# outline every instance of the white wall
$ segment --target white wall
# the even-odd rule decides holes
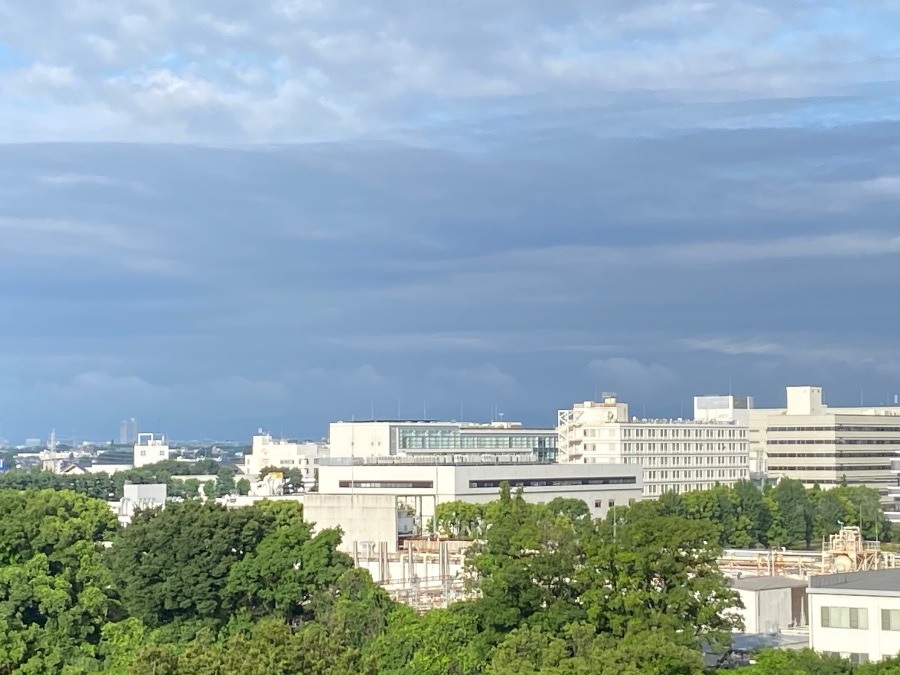
[[[331,457],[356,457],[387,456],[395,453],[391,445],[391,424],[387,422],[332,422],[329,427],[329,445]]]
[[[809,601],[810,647],[817,652],[837,652],[842,654],[859,653],[866,653],[870,661],[876,661],[897,655],[900,651],[900,631],[890,631],[882,630],[881,619],[881,609],[900,609],[900,597],[891,597],[839,594],[830,594],[810,588],[808,597]],[[859,629],[822,627],[821,610],[823,606],[836,607],[861,608],[867,610],[868,629]]]
[[[335,494],[307,493],[303,499],[304,520],[315,523],[316,531],[339,526],[344,533],[340,549],[346,552],[351,552],[353,542],[387,542],[389,552],[396,553],[398,539],[396,499],[391,495],[357,494]]]
[[[627,506],[630,500],[640,500],[642,492],[642,472],[640,466],[619,464],[517,464],[419,465],[402,464],[396,465],[342,466],[321,466],[319,476],[319,493],[391,494],[407,500],[425,520],[433,515],[436,504],[458,500],[484,504],[498,498],[500,487],[472,487],[469,482],[482,480],[510,482],[513,489],[515,480],[544,480],[550,482],[561,479],[599,477],[634,477],[634,484],[590,485],[553,485],[524,487],[524,498],[531,503],[547,502],[557,497],[581,499],[587,503],[594,517],[604,517],[609,509],[609,500],[614,500],[616,507]],[[342,481],[352,483],[355,487],[341,486]]]

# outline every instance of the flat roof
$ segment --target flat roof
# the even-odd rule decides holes
[[[732,580],[732,584],[733,588],[741,590],[769,590],[798,587],[806,587],[808,583],[804,580],[787,577],[779,577],[744,577]]]
[[[875,595],[900,597],[900,568],[887,569],[812,576],[810,580],[809,593],[857,595]]]

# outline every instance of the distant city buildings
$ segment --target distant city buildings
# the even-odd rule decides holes
[[[602,402],[588,401],[576,404],[570,409],[558,411],[558,448],[561,461],[570,463],[606,464],[617,463],[642,466],[643,470],[643,494],[648,497],[657,497],[668,491],[681,492],[709,488],[717,484],[730,485],[749,478],[747,426],[734,419],[691,420],[629,417],[628,405],[608,395]]]
[[[137,442],[138,438],[138,424],[135,418],[121,421],[119,432],[119,445],[131,445]]]

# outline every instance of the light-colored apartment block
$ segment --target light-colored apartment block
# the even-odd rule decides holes
[[[657,497],[667,491],[682,492],[708,488],[717,484],[730,485],[749,478],[747,426],[733,419],[708,419],[702,420],[629,418],[628,405],[609,395],[602,402],[590,401],[575,404],[572,409],[558,411],[558,450],[561,462],[597,464],[618,463],[641,466],[643,470],[644,496]]]

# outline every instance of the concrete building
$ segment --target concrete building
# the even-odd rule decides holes
[[[812,576],[807,591],[809,602],[810,630],[810,648],[818,652],[841,656],[856,664],[877,661],[900,654],[900,568],[869,571]]]
[[[507,482],[513,490],[521,487],[526,501],[542,504],[558,497],[580,499],[587,503],[593,517],[604,517],[610,509],[632,503],[642,497],[642,473],[639,467],[626,465],[543,464],[526,461],[513,455],[498,455],[493,458],[483,457],[469,458],[441,456],[330,459],[319,467],[319,492],[325,494],[394,495],[399,505],[405,505],[415,517],[420,532],[425,532],[438,504],[459,500],[474,503],[486,503],[497,499],[502,482]]]
[[[806,627],[808,623],[808,614],[806,596],[807,583],[803,580],[786,577],[768,576],[744,577],[733,580],[732,585],[741,598],[745,609],[737,610],[743,621],[745,634],[774,634]]]
[[[444,454],[473,456],[498,453],[532,456],[539,461],[555,461],[557,439],[556,430],[527,428],[516,422],[496,422],[485,424],[460,422],[375,420],[373,421],[335,422],[329,426],[329,451],[332,458],[350,457],[403,456]]]
[[[645,496],[656,497],[668,491],[682,492],[713,487],[716,483],[729,485],[749,477],[748,460],[747,427],[732,419],[719,420],[649,419],[629,418],[628,405],[609,395],[601,402],[589,401],[575,404],[572,409],[558,411],[558,450],[561,462],[571,463],[636,465],[643,467],[643,488]]]
[[[261,430],[252,438],[251,453],[244,457],[243,472],[249,476],[257,477],[262,469],[268,467],[276,467],[283,470],[295,469],[300,471],[303,476],[303,489],[310,489],[315,483],[315,472],[319,458],[325,455],[325,449],[321,444],[313,442],[297,442],[284,439],[275,439],[269,434]]]
[[[130,524],[135,511],[139,509],[145,510],[153,508],[164,507],[167,500],[167,487],[166,483],[156,484],[133,484],[125,483],[123,490],[123,498],[118,502],[111,502],[110,506],[117,517],[121,525],[126,526]]]
[[[894,481],[890,463],[900,450],[900,408],[891,407],[871,408],[830,408],[824,404],[821,387],[787,387],[787,406],[784,410],[768,411],[764,419],[764,438],[767,476],[771,479],[785,477],[802,481],[807,487],[819,483],[823,487],[838,485],[844,480],[851,485],[864,485],[877,489],[885,494]]]
[[[149,465],[168,460],[169,458],[170,449],[165,436],[151,433],[139,433],[137,440],[134,445],[133,456],[133,464],[134,468],[138,468]]]

